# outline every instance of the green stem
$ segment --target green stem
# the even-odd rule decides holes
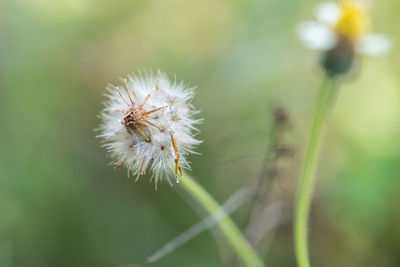
[[[237,227],[230,217],[227,214],[224,218],[218,221],[218,225],[246,267],[260,267],[264,266],[262,261],[244,237],[241,232]],[[185,173],[181,180],[181,184],[184,189],[194,198],[199,202],[208,213],[213,214],[220,209],[220,205],[216,202],[212,196],[188,175]]]
[[[299,267],[309,267],[310,265],[308,253],[308,242],[307,238],[309,213],[315,179],[315,171],[317,159],[317,153],[320,141],[321,130],[330,105],[331,100],[334,96],[335,91],[333,78],[327,77],[320,89],[313,116],[313,121],[310,138],[306,150],[305,160],[303,164],[300,176],[295,207],[295,219],[294,226],[295,244],[296,258]]]

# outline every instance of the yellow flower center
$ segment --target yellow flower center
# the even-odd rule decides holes
[[[337,23],[334,27],[335,32],[339,35],[345,36],[351,40],[355,40],[368,32],[370,27],[369,16],[365,6],[361,3],[357,3],[353,1],[344,1],[340,3],[341,13],[341,17]]]

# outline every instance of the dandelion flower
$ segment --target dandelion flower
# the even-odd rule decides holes
[[[371,25],[369,13],[369,7],[364,1],[349,0],[345,0],[340,2],[327,2],[319,4],[316,10],[316,21],[307,21],[302,23],[299,28],[299,36],[305,45],[311,49],[316,50],[325,51],[323,65],[332,74],[338,74],[347,72],[350,68],[356,54],[360,54],[377,57],[386,53],[390,48],[390,41],[382,34],[371,34]]]
[[[197,130],[195,126],[201,120],[192,118],[197,112],[190,102],[194,96],[194,88],[186,88],[183,83],[171,82],[165,74],[159,71],[155,74],[146,72],[133,75],[124,80],[124,86],[120,87],[111,85],[107,87],[108,92],[105,107],[100,116],[102,122],[100,128],[101,134],[97,136],[102,138],[105,146],[115,160],[115,167],[126,166],[129,174],[139,177],[149,171],[157,184],[159,180],[165,179],[171,183],[171,177],[175,176],[178,183],[178,174],[182,175],[182,168],[190,168],[185,156],[191,153],[193,148],[201,142],[193,138]]]

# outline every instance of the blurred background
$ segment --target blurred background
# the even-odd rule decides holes
[[[291,218],[293,195],[309,126],[314,97],[323,76],[318,66],[318,54],[303,47],[296,35],[297,24],[304,19],[312,19],[316,1],[208,0],[197,1],[175,0],[60,0],[7,0],[0,3],[0,266],[122,266],[145,266],[145,259],[170,240],[198,221],[199,215],[166,183],[160,183],[157,193],[148,176],[136,181],[127,177],[126,169],[114,170],[94,131],[99,123],[97,115],[102,108],[106,84],[118,83],[120,77],[142,68],[165,71],[171,79],[182,80],[198,88],[194,104],[204,119],[199,137],[205,142],[197,149],[202,155],[191,156],[192,174],[221,203],[241,187],[255,183],[260,176],[273,182],[265,205],[280,204],[280,212],[272,212],[264,223],[271,226],[256,247],[269,266],[295,266]],[[400,81],[399,24],[400,1],[382,0],[373,5],[374,31],[387,33],[392,41],[392,53],[381,59],[363,59],[360,75],[342,87],[324,137],[310,227],[311,257],[314,266],[400,266]],[[237,266],[229,246],[218,231],[206,231],[152,266]],[[250,206],[248,202],[231,216],[243,230],[248,223]],[[279,113],[284,113],[284,125],[277,141],[272,137],[280,123]]]

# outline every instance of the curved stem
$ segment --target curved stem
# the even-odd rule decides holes
[[[297,192],[297,196],[295,206],[295,216],[294,227],[296,259],[299,267],[309,267],[310,265],[308,253],[308,242],[307,238],[308,222],[310,207],[315,179],[315,168],[317,160],[317,156],[322,126],[335,91],[333,78],[327,77],[320,89],[318,97],[316,101],[315,109],[313,115],[313,121],[310,138],[306,150],[305,160],[302,167]]]
[[[241,232],[237,227],[230,217],[227,214],[222,220],[218,221],[218,225],[246,267],[263,267],[264,265],[262,261],[258,256],[251,246],[244,237]],[[213,214],[220,209],[220,206],[209,193],[198,184],[188,175],[185,172],[180,182],[183,188],[194,198],[202,205],[205,210],[211,214]]]

